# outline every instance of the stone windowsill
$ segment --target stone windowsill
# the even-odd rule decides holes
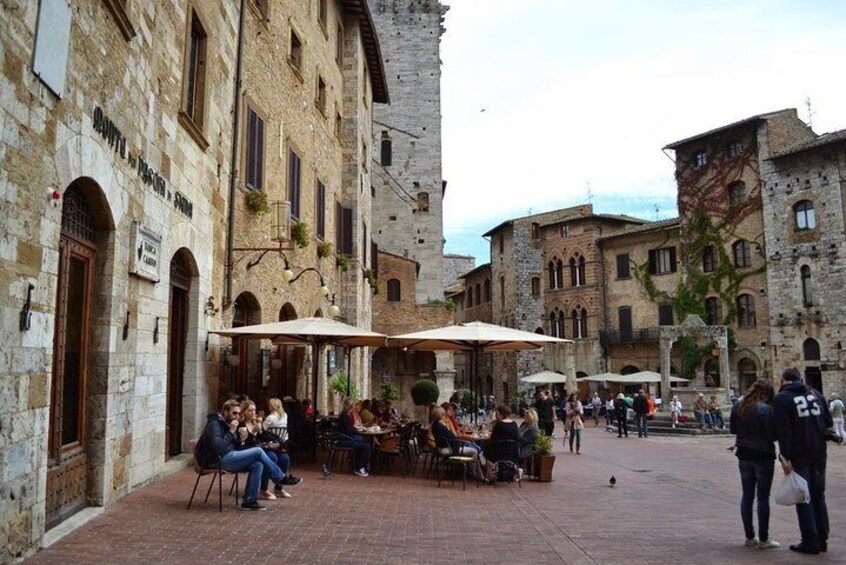
[[[200,147],[202,151],[206,150],[209,144],[199,127],[196,124],[184,111],[180,110],[178,117],[178,121],[182,126]]]

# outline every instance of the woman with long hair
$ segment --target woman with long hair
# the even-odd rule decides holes
[[[769,537],[769,520],[770,512],[769,497],[773,479],[775,459],[775,432],[772,402],[775,394],[772,384],[765,378],[756,381],[733,407],[730,422],[730,431],[737,436],[735,448],[735,453],[739,460],[742,494],[740,509],[746,539],[745,546],[766,549],[779,547],[779,543]],[[756,537],[753,521],[753,502],[757,495],[758,537]]]

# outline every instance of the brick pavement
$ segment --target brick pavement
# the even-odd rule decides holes
[[[267,503],[270,510],[259,513],[242,512],[229,505],[221,516],[214,505],[185,508],[195,475],[187,469],[133,493],[95,519],[32,558],[33,563],[177,563],[181,562],[374,563],[408,564],[445,562],[484,563],[652,564],[661,563],[707,565],[745,563],[845,562],[843,526],[846,522],[846,493],[840,486],[846,478],[846,447],[829,446],[828,501],[832,527],[829,553],[815,557],[795,555],[785,547],[799,538],[794,509],[772,505],[771,532],[784,545],[775,551],[743,548],[743,533],[738,510],[740,489],[735,457],[724,448],[734,443],[730,437],[623,439],[588,426],[582,456],[571,455],[556,441],[557,458],[553,483],[524,482],[522,490],[515,485],[453,487],[447,483],[438,489],[434,480],[402,479],[398,474],[365,479],[339,473],[324,481],[315,467],[297,469],[306,481],[290,489],[295,498]],[[615,489],[606,486],[612,473],[619,480]]]

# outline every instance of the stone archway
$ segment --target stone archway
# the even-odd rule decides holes
[[[665,405],[669,405],[672,395],[670,388],[671,351],[673,343],[686,336],[709,339],[716,343],[720,351],[719,360],[720,374],[725,376],[724,385],[727,391],[732,385],[729,364],[728,334],[726,326],[707,326],[698,315],[692,314],[687,316],[680,326],[661,326],[660,331],[661,375],[661,390]],[[729,401],[727,393],[725,401]]]

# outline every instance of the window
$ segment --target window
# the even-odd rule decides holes
[[[315,197],[316,205],[315,213],[316,223],[316,237],[321,240],[325,240],[325,186],[318,179],[316,189],[316,199]]]
[[[560,227],[560,235],[563,239],[564,238],[568,237],[569,233],[569,230],[568,225],[564,224],[563,223]]]
[[[556,313],[552,312],[554,313],[550,313],[549,318],[550,335],[554,337],[563,337],[559,333],[558,319]]]
[[[735,267],[739,268],[743,268],[751,266],[751,256],[749,243],[744,240],[739,240],[732,245]]]
[[[555,264],[556,286],[555,288],[563,288],[563,267],[564,269],[563,260],[557,259]]]
[[[694,158],[694,165],[697,169],[706,165],[708,161],[708,156],[706,150],[700,150],[695,153]]]
[[[472,287],[468,287],[466,291],[466,306],[468,309],[473,307],[473,289]]]
[[[504,251],[504,246],[505,234],[501,233],[498,239],[499,247],[499,252],[501,255]]]
[[[804,360],[809,361],[813,361],[821,359],[820,347],[818,342],[812,338],[807,338],[803,343],[803,354]]]
[[[659,325],[664,326],[670,326],[674,324],[674,312],[672,304],[663,304],[659,306]]]
[[[557,283],[555,263],[554,260],[548,263],[548,277],[549,283],[548,285],[551,290],[557,288]]]
[[[531,293],[534,298],[540,296],[540,277],[531,277]]]
[[[715,246],[711,245],[706,247],[703,251],[702,264],[703,272],[712,272],[716,270],[718,266],[718,257]]]
[[[630,270],[630,265],[629,254],[627,253],[625,254],[620,254],[616,256],[616,260],[617,276],[618,279],[626,279],[631,277]]]
[[[387,167],[392,165],[392,141],[387,131],[382,131],[381,135],[380,162],[383,167]]]
[[[481,302],[481,287],[478,283],[475,286],[475,304],[480,306]]]
[[[325,33],[327,29],[328,15],[327,0],[318,0],[318,11],[317,9],[318,22]]]
[[[500,280],[500,297],[501,307],[505,307],[505,277],[501,275]]]
[[[739,156],[743,150],[743,143],[737,140],[733,140],[728,143],[726,148],[726,152],[730,158],[735,158]]]
[[[491,283],[490,279],[486,279],[484,283],[484,299],[485,303],[490,303],[492,299],[491,296]]]
[[[322,77],[318,76],[317,81],[317,86],[315,100],[315,104],[318,109],[322,115],[326,116],[326,86],[325,82]]]
[[[401,299],[401,284],[399,280],[394,278],[387,281],[387,301],[392,302],[399,302]]]
[[[70,4],[65,2],[40,2],[38,7],[37,28],[35,38],[32,69],[36,76],[55,94],[61,98],[64,94],[67,75],[67,65],[69,52],[72,12]]]
[[[288,191],[288,199],[290,203],[290,212],[292,220],[298,220],[300,216],[301,193],[300,186],[300,173],[301,163],[300,156],[292,149],[289,150]]]
[[[649,270],[650,274],[659,274],[675,272],[677,267],[676,258],[676,251],[675,247],[662,248],[649,250]]]
[[[753,296],[749,294],[743,294],[738,297],[737,302],[738,327],[756,327],[756,322],[755,305]]]
[[[795,221],[797,230],[811,230],[816,228],[814,206],[812,202],[807,200],[804,200],[797,203],[794,207]]]
[[[721,325],[723,322],[722,307],[721,300],[716,297],[710,297],[705,300],[706,318],[706,323],[709,325]]]
[[[207,35],[195,11],[191,10],[190,36],[188,39],[185,78],[185,88],[183,108],[185,114],[197,128],[202,128],[205,105],[205,79]]]
[[[426,192],[419,192],[417,196],[418,206],[418,212],[425,213],[429,213],[429,194]]]
[[[531,239],[534,240],[538,240],[540,237],[540,225],[537,223],[532,222],[531,227]]]
[[[803,306],[808,307],[813,305],[813,299],[811,275],[811,271],[809,266],[806,265],[801,267],[800,271],[801,277],[802,296],[803,300]]]
[[[746,186],[744,181],[737,181],[730,184],[727,188],[730,206],[737,206],[744,202],[746,198]]]
[[[339,138],[341,137],[343,129],[343,123],[341,113],[336,111],[335,122],[335,135]]]
[[[586,261],[584,256],[579,258],[578,265],[578,285],[582,286],[586,284]]]
[[[361,259],[361,263],[365,268],[367,265],[367,260],[368,244],[369,240],[368,236],[367,225],[366,223],[362,222],[362,230],[361,253],[362,257]]]
[[[264,121],[256,112],[253,108],[248,106],[247,111],[247,125],[245,151],[246,149],[245,185],[249,190],[258,191],[263,190],[263,168],[264,146]]]
[[[620,338],[621,341],[630,341],[633,339],[632,316],[631,307],[620,307],[618,310],[618,323]]]
[[[303,54],[302,43],[299,37],[295,31],[291,28],[290,33],[289,62],[299,74],[302,70],[302,58]]]
[[[571,313],[572,326],[573,330],[573,338],[583,338],[587,337],[587,313],[585,309],[574,309]]]

